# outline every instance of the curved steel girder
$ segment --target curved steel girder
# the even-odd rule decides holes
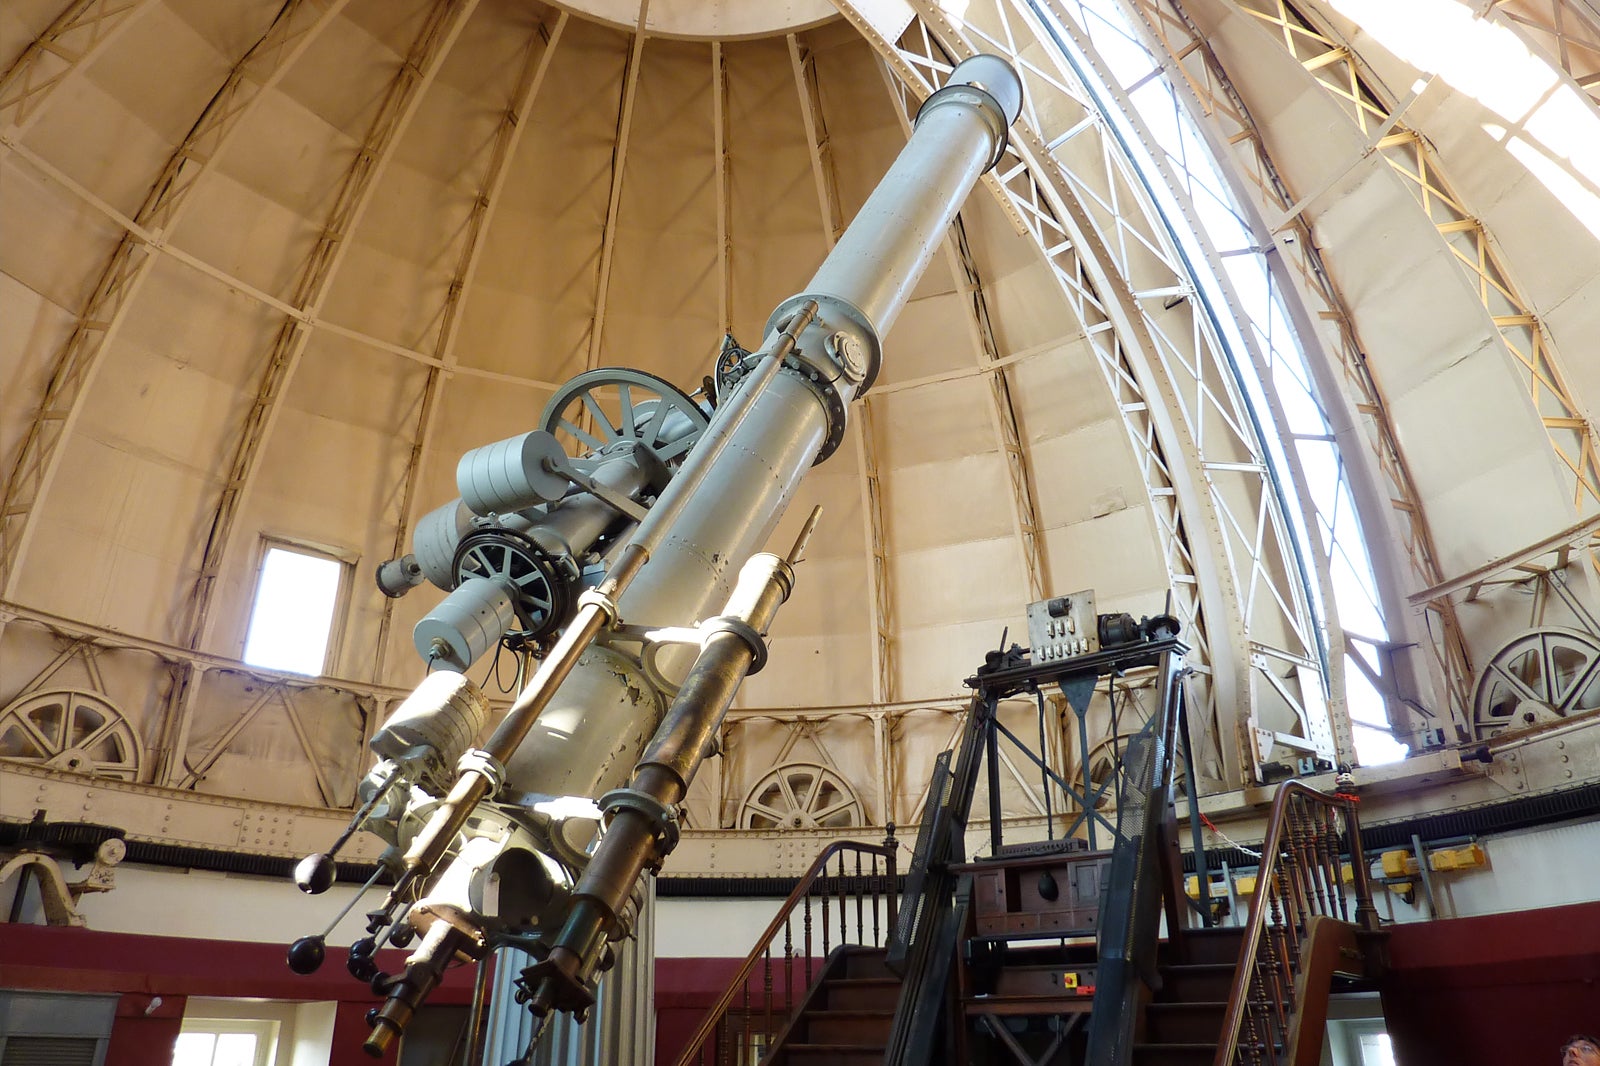
[[[174,227],[184,214],[188,193],[219,156],[245,118],[349,0],[335,0],[321,8],[307,0],[289,0],[259,40],[236,63],[180,145],[172,153],[132,222],[125,230],[72,331],[54,361],[47,390],[0,497],[0,591],[11,596],[31,537],[36,506],[46,497],[59,467],[61,447],[76,425],[106,346],[113,340],[156,258],[152,242]],[[79,4],[80,15],[103,3]],[[118,10],[124,13],[136,5],[128,4]]]
[[[1266,150],[1264,136],[1207,39],[1176,0],[1130,0],[1174,88],[1188,96],[1196,127],[1217,160],[1231,160],[1233,165],[1219,167],[1259,247],[1273,249],[1264,258],[1293,323],[1324,408],[1338,410],[1328,421],[1350,481],[1391,644],[1423,649],[1429,660],[1417,665],[1410,656],[1390,656],[1386,695],[1391,724],[1397,732],[1410,733],[1421,727],[1410,708],[1449,706],[1457,716],[1463,713],[1473,676],[1453,603],[1446,599],[1426,613],[1413,610],[1403,594],[1407,588],[1433,587],[1443,580],[1431,529],[1394,430],[1387,399],[1364,353],[1349,307],[1325,268],[1311,226],[1294,208],[1297,202]],[[1286,235],[1278,242],[1267,217],[1284,218],[1278,228]],[[1318,323],[1334,322],[1337,335],[1330,339]]]
[[[352,238],[412,117],[443,60],[476,6],[477,0],[438,0],[423,18],[419,34],[390,84],[383,101],[343,181],[322,232],[303,267],[292,298],[292,306],[315,319],[326,301]],[[183,642],[198,649],[212,627],[210,604],[226,560],[234,553],[235,525],[254,488],[266,445],[283,410],[283,401],[311,336],[310,324],[299,315],[286,315],[268,354],[254,400],[234,452],[219,502],[211,521],[199,574],[190,599]]]
[[[987,7],[958,28],[933,6],[918,3],[916,21],[894,49],[860,12],[846,9],[914,96],[927,95],[946,63],[980,47],[1013,55],[1036,89],[1046,85],[1055,99],[1051,140],[1030,127],[1039,109],[1026,110],[1015,136],[1016,153],[998,167],[998,183],[1042,250],[1079,315],[1127,422],[1150,489],[1180,612],[1190,621],[1212,675],[1206,708],[1231,739],[1220,743],[1226,778],[1241,781],[1252,760],[1247,737],[1255,697],[1246,680],[1252,653],[1264,645],[1294,661],[1313,666],[1318,655],[1302,589],[1272,585],[1295,570],[1284,537],[1284,524],[1247,418],[1240,415],[1235,382],[1216,374],[1212,340],[1197,319],[1158,322],[1145,302],[1185,284],[1165,257],[1165,235],[1149,225],[1138,190],[1116,172],[1118,151],[1103,141],[1091,110],[1078,98],[1075,121],[1064,117],[1072,95],[1062,74],[1018,56],[1031,41],[1031,29],[1012,12]],[[1075,136],[1093,136],[1108,186],[1092,189],[1089,177],[1067,174],[1054,157],[1057,149]],[[1165,266],[1169,285],[1135,292],[1128,279],[1130,256],[1137,256],[1142,281]],[[1281,611],[1270,642],[1251,639],[1265,621],[1256,611]],[[965,37],[976,17],[1002,26],[974,43]],[[1197,536],[1207,541],[1207,557],[1197,565],[1188,543]]]
[[[1330,750],[1335,764],[1356,762],[1354,740],[1345,702],[1345,643],[1330,568],[1330,556],[1311,535],[1318,527],[1318,512],[1279,392],[1267,386],[1258,400],[1266,414],[1243,412],[1244,417],[1268,424],[1257,427],[1253,450],[1264,469],[1271,461],[1261,439],[1267,433],[1286,443],[1277,456],[1278,471],[1267,470],[1267,479],[1281,514],[1297,508],[1304,536],[1280,532],[1281,551],[1298,567],[1298,574],[1284,575],[1284,581],[1306,597],[1294,607],[1312,631],[1327,698],[1326,708],[1318,691],[1292,692],[1284,683],[1285,660],[1265,648],[1254,660],[1258,676],[1293,708],[1308,739],[1315,739],[1321,752]],[[1153,134],[1144,117],[1093,42],[1063,7],[1068,0],[1041,0],[1055,16],[1057,31],[1069,38],[1081,62],[1089,66],[1100,83],[1096,93],[1104,93],[1148,155],[1208,263],[1214,286],[1227,306],[1224,313],[1240,324],[1250,323],[1232,276],[1194,206],[1186,176]],[[1264,350],[1257,330],[1241,325],[1238,338],[1259,382],[1273,381],[1272,360]],[[1274,249],[1272,237],[1257,213],[1253,228],[1255,249]],[[1283,274],[1282,264],[1265,252],[1255,252],[1263,269]],[[1153,69],[1136,82],[1149,85],[1156,73],[1168,74],[1155,58],[1154,48],[1149,50]],[[1302,305],[1295,318],[1297,331],[1315,339]],[[1291,287],[1278,293],[1283,305],[1299,305],[1298,292]],[[1310,605],[1314,585],[1320,604],[1322,625],[1317,625]],[[1174,264],[1175,272],[1187,280],[1189,267]],[[1254,249],[1230,247],[1230,255]],[[1279,478],[1287,478],[1290,491],[1286,491]],[[1320,428],[1328,431],[1325,415]],[[1224,154],[1216,153],[1219,167]]]

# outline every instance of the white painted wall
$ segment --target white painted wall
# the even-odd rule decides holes
[[[285,879],[192,870],[183,871],[126,864],[116,868],[116,887],[112,892],[84,897],[80,908],[91,928],[99,931],[286,944],[299,936],[322,931],[336,912],[350,900],[357,887],[341,883],[322,896],[306,896]],[[672,899],[657,899],[657,954],[661,957],[743,957],[778,909],[779,899]],[[381,890],[375,888],[336,928],[328,940],[329,946],[347,946],[364,934],[363,915],[381,900]],[[39,922],[36,891],[22,919]],[[0,889],[0,904],[8,907],[14,883]]]

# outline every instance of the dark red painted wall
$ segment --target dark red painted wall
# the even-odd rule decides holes
[[[1600,903],[1596,903],[1388,927],[1391,972],[1381,987],[1384,1013],[1400,1066],[1559,1066],[1559,1046],[1570,1034],[1600,1032]]]
[[[709,1009],[721,995],[742,962],[742,958],[665,958],[657,960],[655,973],[657,1018],[655,1066],[671,1066]]]
[[[187,996],[336,1002],[334,1044],[329,1066],[372,1066],[361,1045],[367,1033],[365,1013],[378,1002],[368,987],[345,972],[342,951],[332,950],[323,968],[313,975],[296,975],[287,969],[284,945],[214,941],[96,932],[82,928],[6,925],[0,935],[0,988],[107,993],[121,993],[106,1066],[169,1066]],[[450,971],[428,1002],[462,1004],[470,999],[471,981],[467,970]],[[394,973],[402,967],[405,953],[387,950],[378,956],[379,968]],[[156,996],[163,1001],[152,1011],[145,1013]]]

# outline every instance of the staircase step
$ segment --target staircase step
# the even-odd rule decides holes
[[[825,1063],[829,1066],[882,1066],[886,1049],[882,1045],[848,1044],[786,1043],[777,1062],[787,1066],[818,1066]]]
[[[843,976],[850,978],[890,978],[897,981],[901,979],[886,966],[886,950],[879,948],[850,949],[846,954],[844,961],[845,966]]]
[[[803,1039],[814,1043],[871,1045],[881,1047],[886,1046],[894,1015],[893,1009],[874,1010],[832,1010],[808,1012],[799,1023],[804,1026]]]
[[[1137,1043],[1133,1047],[1132,1061],[1137,1066],[1209,1066],[1214,1060],[1217,1050],[1217,1044],[1191,1043],[1171,1043],[1167,1044]]]
[[[1146,1009],[1146,1034],[1152,1043],[1195,1044],[1209,1041],[1214,1045],[1219,1038],[1227,1006],[1225,1001],[1202,1001],[1198,1002],[1149,1003]]]
[[[1226,1000],[1230,994],[1237,967],[1230,963],[1200,963],[1198,964],[1164,965],[1160,967],[1163,984],[1156,997],[1158,1002],[1190,1002]]]
[[[1219,927],[1208,929],[1185,930],[1180,941],[1182,957],[1173,957],[1169,960],[1174,963],[1236,963],[1239,958],[1245,931],[1238,927]]]
[[[898,1002],[901,985],[900,978],[842,978],[829,980],[820,991],[821,999],[817,1006],[830,1010],[893,1010]]]

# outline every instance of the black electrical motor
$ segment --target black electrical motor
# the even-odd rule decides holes
[[[1129,613],[1098,614],[1097,623],[1099,644],[1102,648],[1175,638],[1181,630],[1181,624],[1175,617],[1165,614],[1142,618],[1136,622]]]

